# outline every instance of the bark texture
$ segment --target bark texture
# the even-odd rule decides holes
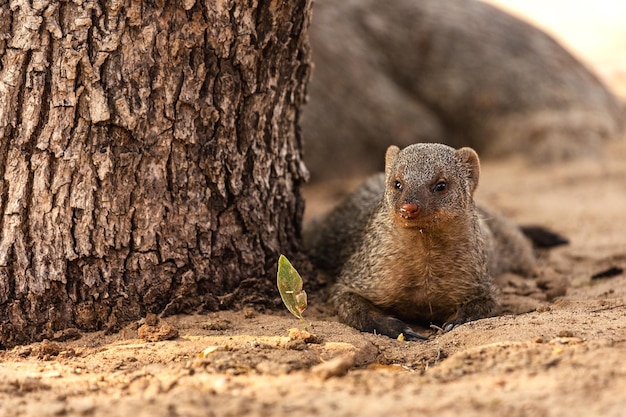
[[[473,0],[316,0],[310,34],[315,67],[309,87],[310,99],[303,112],[302,125],[305,140],[306,160],[313,179],[326,179],[381,170],[385,150],[390,143],[403,146],[422,141],[444,142],[454,147],[473,146],[482,156],[525,155],[531,162],[546,163],[601,153],[604,143],[612,138],[620,137],[624,126],[624,107],[588,69],[554,40],[538,29],[488,4]]]
[[[0,347],[40,339],[64,328],[113,329],[148,312],[169,313],[218,308],[220,304],[267,296],[279,253],[297,253],[303,205],[298,188],[307,173],[302,163],[297,121],[309,72],[309,52],[306,31],[310,16],[310,1],[249,0],[163,1],[108,0],[104,1],[0,1],[0,299]]]

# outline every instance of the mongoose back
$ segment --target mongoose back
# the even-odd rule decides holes
[[[424,338],[412,330],[407,323],[440,324],[447,331],[462,323],[491,315],[496,307],[492,275],[508,270],[530,275],[535,267],[532,246],[515,225],[475,205],[473,195],[479,181],[480,167],[478,155],[470,148],[455,149],[446,145],[420,142],[401,150],[395,146],[388,147],[385,158],[385,173],[372,177],[326,217],[311,224],[305,232],[305,245],[314,264],[319,269],[337,277],[330,299],[342,321],[360,330],[397,337],[402,333],[409,339]]]

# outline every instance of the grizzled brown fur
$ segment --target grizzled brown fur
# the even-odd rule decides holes
[[[420,143],[401,149],[392,145],[386,152],[385,173],[372,177],[326,217],[312,223],[305,233],[305,244],[316,267],[337,278],[330,297],[342,321],[360,330],[396,337],[402,332],[410,339],[421,339],[406,323],[442,324],[447,331],[464,322],[492,315],[496,307],[492,275],[509,270],[530,275],[535,267],[531,244],[512,223],[475,205],[473,197],[480,176],[480,164],[476,152],[470,148],[455,149],[446,145]]]

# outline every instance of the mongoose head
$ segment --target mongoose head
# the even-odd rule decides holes
[[[402,227],[431,228],[441,225],[453,224],[452,219],[467,219],[469,210],[474,208],[473,195],[478,183],[480,168],[478,155],[473,149],[465,147],[458,150],[443,144],[427,143],[418,143],[400,150],[397,146],[389,146],[385,158],[385,202],[397,224]]]

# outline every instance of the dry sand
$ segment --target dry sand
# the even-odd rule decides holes
[[[541,254],[541,274],[536,281],[510,276],[504,278],[502,300],[510,311],[535,311],[514,315],[505,315],[466,324],[447,334],[433,334],[427,343],[405,342],[359,332],[337,322],[320,301],[312,302],[305,313],[318,340],[311,342],[288,337],[289,328],[298,326],[298,321],[286,312],[222,312],[199,316],[170,317],[164,320],[180,332],[177,339],[151,342],[139,338],[136,324],[115,335],[92,333],[71,341],[39,343],[0,352],[0,416],[105,415],[163,416],[248,415],[286,416],[301,415],[402,416],[406,415],[527,416],[623,416],[626,412],[626,274],[592,280],[592,275],[614,267],[626,268],[626,139],[610,145],[605,162],[581,162],[534,170],[515,160],[485,163],[478,197],[522,223],[541,223],[568,235],[572,244]],[[567,295],[548,301],[548,292],[567,282]],[[326,370],[314,366],[326,361]]]

